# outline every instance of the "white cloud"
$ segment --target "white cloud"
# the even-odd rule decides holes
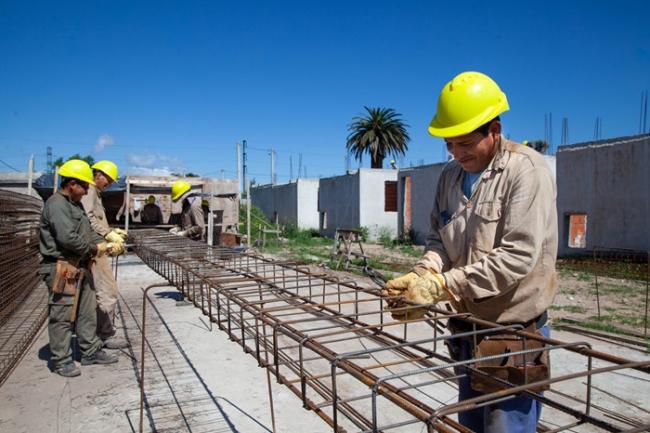
[[[169,156],[162,154],[149,153],[147,154],[132,154],[127,156],[127,161],[130,165],[126,170],[129,175],[165,176],[169,176],[174,172],[185,172],[184,162],[178,158]]]
[[[132,166],[127,168],[127,175],[148,176],[170,176],[172,172],[168,167],[156,168],[137,166]]]
[[[98,137],[97,141],[94,148],[96,152],[101,152],[104,148],[113,144],[114,144],[114,138],[108,134],[102,134],[102,135]]]
[[[132,154],[127,156],[128,163],[134,166],[140,166],[150,168],[154,166],[158,158],[156,154],[148,154],[136,155]]]

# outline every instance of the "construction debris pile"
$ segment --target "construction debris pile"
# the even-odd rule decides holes
[[[47,291],[44,284],[38,274],[40,256],[39,251],[39,220],[43,202],[37,198],[27,195],[4,190],[0,190],[0,385],[4,382],[35,334],[36,334],[47,316]]]
[[[593,401],[594,379],[634,387],[649,381],[650,361],[634,361],[593,350],[587,342],[567,343],[522,331],[516,326],[502,326],[468,316],[430,307],[424,318],[404,322],[392,321],[384,311],[386,299],[380,296],[377,290],[360,287],[356,282],[313,271],[296,263],[272,261],[256,254],[216,248],[154,230],[136,230],[131,233],[136,252],[143,261],[177,288],[215,324],[282,384],[300,398],[305,408],[314,411],[336,431],[413,431],[414,427],[446,432],[469,432],[454,417],[460,412],[506,400],[521,392],[545,404],[543,422],[548,431],[643,431],[650,426],[633,411],[626,411],[602,399]],[[496,378],[486,378],[500,385],[500,390],[458,403],[456,381],[465,374],[488,376],[477,367],[478,363],[491,361],[488,357],[453,363],[443,345],[451,337],[444,324],[451,317],[466,324],[467,332],[455,335],[476,339],[488,335],[508,333],[523,341],[523,350],[507,356],[535,357],[546,351],[558,362],[550,379],[532,382],[523,374],[523,384],[515,384]],[[535,392],[551,387],[542,395]]]

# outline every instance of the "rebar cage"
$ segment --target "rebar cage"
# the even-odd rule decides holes
[[[459,412],[496,403],[524,394],[545,404],[544,431],[581,431],[642,431],[650,426],[648,414],[632,409],[629,413],[593,400],[594,379],[626,381],[649,390],[650,361],[646,358],[636,361],[593,350],[587,342],[564,342],[522,330],[520,326],[504,326],[431,306],[422,320],[394,321],[385,311],[387,299],[379,291],[294,262],[272,260],[257,254],[210,246],[155,230],[135,230],[130,233],[137,255],[149,266],[174,286],[247,353],[255,357],[259,366],[266,368],[301,400],[304,408],[315,412],[337,432],[421,431],[470,432],[456,420]],[[533,382],[524,377],[524,384],[517,385],[492,377],[504,389],[469,400],[457,401],[457,379],[466,374],[486,375],[475,367],[476,362],[490,360],[486,357],[457,363],[447,356],[445,344],[451,337],[445,323],[452,317],[464,323],[468,331],[454,337],[476,339],[495,334],[509,333],[522,340],[523,350],[499,356],[535,356],[547,350],[560,368],[554,369],[550,379]],[[533,340],[545,343],[541,349],[526,345]],[[543,395],[534,392],[542,385],[552,385]]]

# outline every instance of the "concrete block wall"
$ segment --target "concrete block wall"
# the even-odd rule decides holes
[[[397,212],[385,212],[385,181],[397,181],[397,171],[392,169],[366,169],[362,168],[349,174],[328,178],[320,179],[318,208],[320,215],[319,231],[322,236],[333,237],[337,228],[351,228],[365,227],[369,229],[369,240],[377,240],[382,231],[388,231],[392,237],[397,237]]]
[[[351,229],[360,227],[359,196],[360,192],[358,171],[351,174],[320,179],[318,194],[319,228],[319,232],[322,236],[333,237],[337,228],[346,228]]]
[[[385,211],[385,187],[386,182],[397,182],[397,170],[393,169],[359,169],[360,180],[359,185],[360,190],[359,217],[360,226],[369,228],[369,240],[377,240],[384,232],[388,232],[393,239],[397,237],[397,219],[398,214],[397,209],[394,211]]]
[[[259,207],[269,220],[283,225],[288,224],[295,224],[301,229],[318,229],[319,225],[318,206],[318,191],[319,183],[318,179],[299,179],[290,183],[278,185],[264,185],[251,188],[252,205]]]
[[[410,203],[410,227],[414,243],[424,245],[431,226],[430,219],[438,181],[446,162],[416,167],[401,169],[398,174],[398,224],[400,237],[405,235],[409,228],[408,219],[408,209]]]
[[[563,256],[577,253],[597,247],[649,251],[650,247],[650,170],[650,134],[625,137],[560,147],[556,155],[557,171],[559,239],[559,255]],[[584,249],[568,248],[569,214],[587,214],[586,245]]]

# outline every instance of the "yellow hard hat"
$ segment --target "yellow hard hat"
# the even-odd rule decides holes
[[[201,203],[203,207],[204,206],[209,207],[209,201],[207,199],[203,199]]]
[[[492,79],[483,73],[470,71],[459,74],[444,86],[438,100],[437,111],[430,124],[428,130],[431,135],[444,138],[461,136],[472,132],[504,112],[510,110],[506,95]]]
[[[181,196],[191,189],[191,185],[187,182],[182,180],[178,180],[173,183],[171,190],[171,197],[173,201],[177,201]]]
[[[113,182],[117,180],[118,174],[118,168],[116,164],[111,161],[106,160],[102,160],[92,165],[92,169],[101,171],[109,177]]]
[[[63,164],[58,171],[60,176],[68,178],[76,179],[87,183],[95,186],[93,174],[91,168],[88,163],[82,160],[76,159],[71,159]]]

